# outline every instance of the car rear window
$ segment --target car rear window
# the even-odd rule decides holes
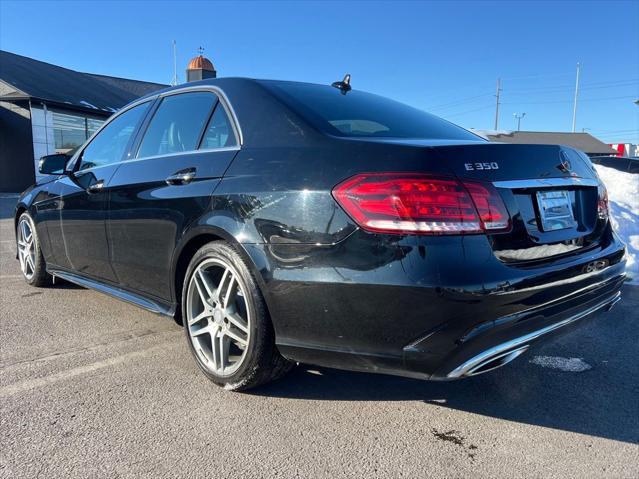
[[[329,134],[346,137],[374,137],[397,138],[438,139],[464,140],[479,141],[479,137],[460,127],[428,113],[390,99],[361,91],[352,90],[344,94],[338,89],[330,86],[291,82],[264,81],[263,84],[282,101],[319,129]]]

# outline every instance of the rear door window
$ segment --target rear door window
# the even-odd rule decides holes
[[[215,94],[208,92],[193,92],[171,95],[163,98],[150,123],[139,147],[137,157],[142,158],[161,155],[167,155],[196,150],[206,124],[218,100]]]
[[[234,134],[233,129],[227,114],[222,104],[218,102],[214,112],[208,124],[199,149],[212,149],[232,147],[237,146],[237,142]]]

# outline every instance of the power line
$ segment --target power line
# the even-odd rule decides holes
[[[590,131],[596,132],[600,134],[621,133],[635,132],[639,134],[639,128],[633,128],[635,129],[609,130],[599,130],[595,129]]]
[[[574,89],[574,85],[571,87],[541,89],[528,90],[520,89],[513,90],[508,88],[507,91],[510,95],[521,96],[555,94],[553,93],[561,94],[566,93]],[[585,90],[616,89],[621,89],[631,87],[639,87],[639,82],[630,82],[623,84],[593,86],[580,86],[580,90]]]
[[[468,103],[473,100],[488,96],[491,96],[490,92],[489,93],[483,94],[469,97],[460,99],[450,102],[442,104],[427,107],[427,110],[431,111],[433,110],[448,109],[446,108],[457,106],[461,104]]]
[[[555,101],[545,101],[523,102],[505,102],[501,104],[516,105],[529,105],[546,104],[550,104],[573,103],[573,100],[559,100]],[[602,101],[622,99],[635,98],[637,97],[634,95],[627,96],[607,97],[585,99],[579,100],[582,101],[590,102],[593,101]]]
[[[529,75],[514,77],[503,77],[503,79],[508,80],[528,79],[529,78],[547,78],[568,77],[573,75],[570,73],[563,73],[561,74],[554,74],[550,75],[544,74],[539,74]]]
[[[628,82],[639,82],[639,78],[633,78],[629,79],[619,79],[610,81],[608,80],[604,81],[592,82],[585,83],[584,85],[589,85],[587,86],[594,85],[599,85],[610,84]]]
[[[461,112],[455,113],[451,115],[442,115],[443,117],[448,118],[460,116],[465,114],[488,109],[494,107],[494,105],[490,104],[491,105],[487,105],[477,108]]]
[[[639,136],[639,132],[635,132],[633,133],[624,133],[604,134],[599,134],[600,136],[605,137],[611,138],[620,137],[626,137]]]
[[[610,81],[594,82],[584,83],[582,88],[593,88],[591,89],[621,86],[631,86],[635,84],[639,84],[639,78],[632,78],[634,79],[629,79]],[[560,90],[573,89],[575,85],[545,85],[547,86],[527,87],[518,87],[508,88],[508,91],[535,91]]]
[[[504,91],[510,95],[524,95],[528,96],[537,94],[560,93],[574,89],[574,85],[550,86],[541,87],[507,88],[503,89],[503,85],[500,81],[500,90]],[[424,109],[428,111],[435,111],[455,109],[455,107],[472,103],[477,100],[490,96],[495,96],[495,93],[484,93],[465,97],[442,103],[426,106]],[[612,87],[620,87],[639,86],[639,79],[627,79],[623,80],[593,82],[580,84],[580,91],[585,90],[593,90]],[[520,102],[502,102],[500,96],[500,105],[507,104],[516,104]],[[569,102],[567,100],[548,101],[548,103]],[[446,96],[439,96],[438,98],[446,98]],[[615,97],[613,98],[628,98],[627,97]],[[532,102],[541,104],[543,102]]]

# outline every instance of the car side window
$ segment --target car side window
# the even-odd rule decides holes
[[[128,110],[117,117],[109,123],[102,129],[82,152],[79,169],[82,170],[94,167],[103,166],[121,161],[128,143],[133,133],[142,119],[151,102],[147,102],[136,106]]]
[[[237,142],[230,121],[222,104],[219,101],[208,124],[199,149],[212,149],[237,146]]]
[[[208,92],[194,92],[171,95],[164,98],[155,113],[142,140],[137,156],[139,158],[177,153],[196,150],[199,138],[210,115],[218,100],[215,94]]]

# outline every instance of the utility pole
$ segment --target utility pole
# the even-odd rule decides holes
[[[574,97],[573,113],[572,126],[572,131],[574,134],[576,127],[576,115],[577,109],[578,91],[579,87],[580,67],[580,63],[577,63],[576,78],[575,90]]]
[[[526,113],[524,112],[519,115],[516,113],[513,114],[514,116],[517,120],[517,131],[520,131],[521,118],[522,120],[526,115]]]
[[[500,99],[501,85],[500,78],[497,79],[496,94],[496,108],[495,117],[494,130],[498,130],[499,113]]]
[[[173,70],[174,68],[173,78],[171,82],[171,86],[175,86],[178,84],[177,69],[176,48],[176,42],[177,41],[173,40]]]

